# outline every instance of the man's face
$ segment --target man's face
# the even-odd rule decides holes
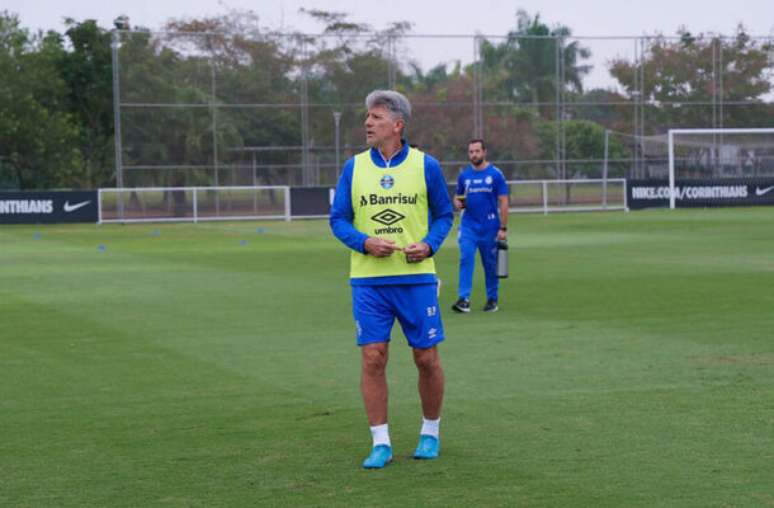
[[[474,166],[478,166],[485,160],[486,156],[486,151],[479,142],[469,144],[468,149],[468,154],[469,160]]]
[[[369,109],[364,123],[366,134],[366,142],[368,146],[372,147],[381,145],[385,141],[397,136],[398,138],[404,123],[402,119],[393,119],[388,109],[384,106],[379,105]]]

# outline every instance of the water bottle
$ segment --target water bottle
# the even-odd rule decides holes
[[[497,241],[497,278],[507,278],[509,269],[508,256],[508,246],[506,241]]]

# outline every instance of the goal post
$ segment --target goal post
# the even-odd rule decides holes
[[[628,211],[627,198],[627,181],[622,178],[606,179],[511,180],[506,182],[509,189],[509,212],[540,213],[598,211]]]
[[[229,186],[225,187],[155,187],[133,188],[100,188],[98,194],[99,212],[98,223],[180,222],[218,221],[229,220],[291,220],[290,191],[289,186]]]
[[[669,208],[675,210],[677,194],[676,183],[678,179],[703,178],[717,178],[774,176],[774,128],[704,128],[702,129],[670,129],[667,136],[669,191]]]

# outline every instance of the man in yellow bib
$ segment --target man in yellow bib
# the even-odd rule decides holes
[[[361,390],[373,440],[371,453],[362,464],[365,469],[381,469],[393,459],[387,420],[387,394],[386,369],[391,328],[397,318],[412,350],[419,375],[418,385],[423,414],[419,443],[413,456],[418,459],[435,459],[440,452],[439,427],[444,388],[444,377],[437,346],[444,338],[437,292],[438,283],[432,257],[440,248],[452,225],[453,212],[444,177],[437,159],[409,146],[402,134],[411,115],[411,106],[407,98],[398,92],[377,90],[366,97],[367,116],[365,121],[366,141],[370,149],[345,162],[337,187],[330,217],[330,226],[335,236],[352,250],[350,276],[357,343],[361,348]]]

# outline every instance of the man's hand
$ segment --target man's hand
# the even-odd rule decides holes
[[[365,248],[367,252],[375,257],[386,257],[392,255],[393,252],[402,250],[397,246],[393,240],[385,239],[377,237],[369,237],[365,242]]]
[[[465,208],[465,201],[454,195],[453,200],[453,204],[456,210],[460,210],[464,208]]]
[[[407,262],[412,263],[416,263],[420,262],[426,258],[431,254],[431,248],[427,243],[421,242],[413,243],[403,249],[404,254],[405,252]]]
[[[505,230],[500,229],[498,232],[497,236],[497,240],[500,241],[506,241],[507,239],[507,231]]]

